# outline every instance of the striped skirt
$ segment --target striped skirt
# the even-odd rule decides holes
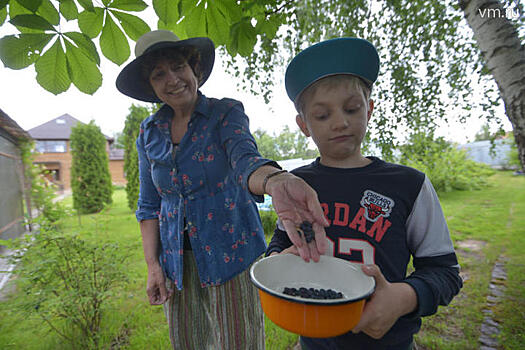
[[[183,290],[179,291],[172,285],[174,292],[172,296],[164,305],[164,309],[169,325],[170,339],[173,349],[200,350],[257,350],[265,348],[264,335],[264,319],[257,290],[250,281],[248,269],[231,280],[219,286],[202,288],[200,282],[194,256],[191,251],[184,251]]]

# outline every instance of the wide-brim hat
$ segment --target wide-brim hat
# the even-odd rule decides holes
[[[198,87],[202,86],[211,73],[214,64],[215,52],[215,48],[211,39],[204,37],[199,37],[180,40],[173,32],[166,30],[154,30],[143,35],[137,40],[135,48],[135,59],[124,67],[117,77],[116,82],[117,89],[124,94],[128,96],[142,101],[151,102],[161,102],[147,82],[142,76],[142,65],[147,54],[159,49],[172,48],[194,47],[200,54],[200,71],[202,75]]]
[[[349,74],[354,75],[364,80],[369,87],[376,81],[379,70],[379,56],[375,47],[367,40],[357,38],[343,37],[324,41],[311,46],[297,54],[288,65],[285,75],[285,85],[288,96],[295,103],[296,98],[308,87],[318,80],[328,76],[342,74]]]

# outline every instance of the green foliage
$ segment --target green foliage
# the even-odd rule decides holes
[[[297,158],[308,159],[317,157],[319,154],[317,150],[308,148],[308,138],[299,130],[294,132],[290,130],[288,126],[284,126],[286,127],[277,135],[270,136],[267,132],[261,129],[257,129],[253,134],[257,144],[258,149],[262,156],[269,159],[276,160],[295,159]]]
[[[464,150],[459,150],[453,145],[447,142],[442,138],[434,139],[432,135],[419,133],[412,135],[409,143],[400,147],[401,153],[398,160],[400,163],[417,169],[425,173],[432,183],[437,192],[448,192],[454,190],[470,190],[479,189],[488,185],[488,177],[494,174],[494,171],[487,165],[468,159]]]
[[[243,83],[252,93],[262,95],[268,103],[276,81],[281,81],[282,68],[295,54],[308,45],[333,37],[352,36],[368,39],[377,46],[382,61],[379,79],[375,85],[376,113],[370,124],[371,142],[379,146],[384,158],[391,160],[399,129],[433,132],[439,123],[453,117],[463,122],[468,119],[474,106],[482,108],[477,114],[489,121],[498,120],[494,110],[500,103],[497,86],[492,80],[471,32],[467,30],[461,1],[449,0],[357,1],[307,0],[298,2],[287,0],[152,0],[152,6],[158,18],[157,28],[172,30],[182,39],[194,36],[206,36],[212,39],[222,52],[231,55],[227,65],[234,76],[243,78]],[[150,30],[150,26],[134,13],[142,11],[150,6],[141,0],[105,0],[94,5],[92,0],[60,0],[58,10],[50,0],[1,0],[0,5],[0,24],[8,20],[21,33],[0,38],[0,58],[6,67],[18,70],[35,64],[38,84],[55,95],[68,90],[72,83],[82,92],[92,94],[101,86],[100,59],[95,43],[97,37],[103,56],[119,66],[130,57],[129,39],[135,40],[142,34]],[[516,30],[516,39],[523,42],[524,15],[506,19]],[[61,19],[78,23],[79,32],[61,32]],[[523,6],[511,0],[493,2],[498,6],[514,7],[523,14]],[[482,102],[472,92],[473,78],[484,88]]]
[[[471,32],[467,30],[467,24],[457,1],[406,0],[402,1],[358,1],[306,0],[298,2],[282,2],[276,15],[283,23],[277,33],[261,34],[256,45],[257,49],[248,57],[231,57],[228,65],[230,72],[243,79],[243,84],[255,93],[262,94],[267,103],[275,88],[274,84],[283,78],[282,68],[293,56],[306,47],[323,40],[344,36],[366,38],[378,48],[381,62],[380,73],[372,95],[376,101],[374,114],[369,125],[371,140],[381,151],[384,158],[391,159],[400,130],[432,132],[440,122],[452,119],[463,121],[470,117],[472,108],[479,105],[479,97],[472,93],[472,80],[477,79],[484,86],[483,109],[479,114],[489,120],[497,119],[494,111],[499,102],[496,85],[483,70],[484,65]],[[523,16],[515,22],[523,24]]]
[[[276,224],[278,217],[274,210],[271,210],[267,211],[259,211],[260,216],[265,235],[271,237],[273,234],[276,227]]]
[[[152,29],[140,16],[133,13],[144,11],[149,5],[141,0],[105,0],[94,5],[91,0],[62,0],[57,3],[49,0],[1,0],[0,5],[0,26],[7,20],[18,29],[19,34],[3,36],[0,40],[0,58],[6,67],[14,69],[22,69],[34,64],[37,71],[37,81],[45,89],[55,94],[67,91],[72,83],[83,93],[92,94],[101,86],[100,59],[95,43],[97,37],[102,54],[113,63],[120,65],[130,58],[131,51],[128,39],[135,41],[143,34]],[[240,2],[232,0],[198,1],[176,0],[153,0],[152,5],[158,20],[158,29],[171,29],[182,39],[192,36],[209,36],[217,46],[222,46],[232,55],[250,56],[257,42],[258,35],[274,35],[282,20],[279,14],[282,1],[270,0],[247,0]],[[60,24],[62,20],[78,23],[79,32],[61,32]],[[53,46],[46,45],[53,40]]]
[[[479,132],[475,134],[475,141],[491,140],[492,141],[496,139],[497,138],[502,137],[505,135],[505,131],[500,127],[496,132],[491,132],[490,124],[489,123],[485,123],[481,128]]]
[[[111,203],[112,187],[108,164],[109,160],[106,150],[107,142],[99,127],[92,121],[88,124],[79,123],[71,129],[70,143],[72,156],[71,175],[71,185],[73,193],[73,206],[80,214],[97,212],[103,209],[105,204]]]
[[[39,316],[47,327],[76,348],[89,349],[100,349],[99,334],[102,328],[102,317],[108,310],[108,300],[116,294],[116,289],[127,280],[124,265],[128,255],[115,243],[88,242],[76,236],[66,236],[55,230],[46,220],[40,222],[40,232],[33,237],[21,238],[11,245],[19,252],[12,257],[16,263],[17,286],[26,296],[19,306],[27,316]]]
[[[519,158],[519,154],[517,145],[515,141],[514,135],[512,134],[505,142],[511,145],[511,150],[508,152],[507,157],[508,161],[507,162],[507,167],[511,169],[520,169],[521,167],[521,163]]]
[[[126,187],[126,191],[128,203],[128,207],[132,210],[136,210],[139,193],[139,181],[138,156],[135,143],[139,133],[141,122],[151,114],[152,114],[157,107],[149,108],[133,105],[129,109],[129,113],[126,118],[124,130],[123,129],[121,140],[125,152],[124,159],[124,171],[127,182]]]
[[[54,223],[56,222],[65,215],[65,207],[60,203],[53,203],[53,199],[55,195],[55,186],[47,181],[44,176],[45,171],[42,165],[37,165],[33,163],[34,155],[32,151],[34,147],[34,141],[28,141],[21,144],[21,156],[24,167],[24,174],[26,191],[29,191],[29,198],[26,196],[25,200],[30,202],[28,207],[32,207],[38,210],[49,222]]]

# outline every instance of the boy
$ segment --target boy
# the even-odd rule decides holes
[[[363,272],[376,280],[376,290],[366,305],[360,323],[351,331],[338,337],[319,339],[300,337],[302,350],[337,349],[413,349],[413,335],[419,330],[421,323],[420,317],[435,314],[438,305],[447,305],[462,286],[457,259],[437,195],[426,175],[412,168],[385,162],[375,157],[364,157],[361,153],[361,146],[374,106],[370,93],[379,71],[379,57],[373,45],[365,40],[354,38],[340,38],[322,42],[305,49],[294,58],[287,68],[285,82],[288,95],[295,105],[298,113],[296,121],[302,132],[316,143],[321,156],[311,164],[294,170],[294,174],[302,178],[317,192],[326,217],[331,225],[326,229],[328,248],[326,254],[363,264]],[[279,221],[266,254],[297,253]],[[407,277],[405,271],[411,255],[416,271]]]

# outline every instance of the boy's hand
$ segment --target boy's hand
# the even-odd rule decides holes
[[[267,184],[267,191],[272,197],[273,206],[285,229],[291,241],[297,248],[299,254],[304,260],[308,262],[310,258],[317,262],[326,249],[326,234],[324,228],[329,225],[325,217],[317,196],[317,193],[302,179],[289,173],[284,173],[270,178]],[[299,235],[297,229],[303,221],[307,221],[311,222],[315,233],[315,240],[307,244],[303,235]]]
[[[408,283],[390,283],[385,278],[377,265],[363,265],[362,270],[366,275],[374,277],[376,284],[375,292],[372,294],[371,298],[365,305],[360,321],[352,331],[354,333],[364,332],[366,334],[375,339],[380,339],[386,334],[398,319],[398,318],[415,310],[417,306],[417,296],[413,288]]]
[[[269,255],[271,256],[281,254],[293,254],[299,256],[299,253],[296,246],[293,245],[289,247],[280,252],[281,253],[275,252],[273,252]]]

